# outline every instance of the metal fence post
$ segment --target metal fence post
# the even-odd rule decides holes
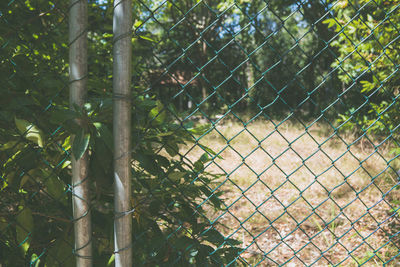
[[[115,261],[115,266],[121,266],[128,267],[132,266],[132,250],[131,246],[132,240],[132,220],[130,212],[131,208],[130,197],[131,199],[131,174],[130,138],[131,116],[130,92],[131,80],[131,60],[132,50],[131,45],[132,17],[132,4],[130,0],[116,0],[114,3],[113,26],[114,41],[113,50],[113,92],[114,96],[113,103],[114,164],[114,188],[115,192],[114,203],[115,212],[114,231]]]
[[[88,152],[86,151],[82,157],[76,160],[72,154],[72,198],[75,236],[75,248],[76,262],[78,267],[85,267],[92,266],[92,238],[90,208],[90,199],[88,173]],[[87,27],[88,23],[87,10],[87,1],[81,0],[71,0],[69,14],[69,42],[70,46],[69,51],[70,77],[70,102],[71,108],[75,105],[82,107],[85,101],[87,78]]]

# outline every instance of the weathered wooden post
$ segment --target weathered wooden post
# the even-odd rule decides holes
[[[92,237],[90,207],[90,199],[88,173],[88,152],[86,151],[79,159],[72,155],[72,196],[74,227],[76,263],[77,267],[87,267],[92,266]],[[72,109],[75,105],[81,107],[85,104],[87,77],[87,28],[88,24],[87,5],[87,1],[83,0],[70,0],[69,23],[69,49],[70,83],[70,105]],[[77,124],[83,124],[79,120]],[[76,137],[73,135],[72,140]],[[83,129],[86,126],[82,125]]]
[[[115,217],[114,226],[115,267],[132,267],[132,216],[130,212],[131,208],[131,150],[131,104],[130,100],[131,74],[132,39],[131,41],[132,21],[132,5],[131,0],[114,0],[113,28],[114,41],[113,50],[113,113],[114,155],[114,191],[115,195],[114,200]]]

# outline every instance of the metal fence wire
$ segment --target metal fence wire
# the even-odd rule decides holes
[[[399,126],[400,0],[288,0],[153,0],[123,1],[93,0],[84,1],[12,0],[0,2],[0,180],[0,266],[124,266],[124,262],[132,262],[135,266],[397,266],[400,262],[399,216],[400,200]],[[116,45],[132,35],[132,65],[119,70],[117,61],[130,59],[121,55]],[[129,183],[121,182],[114,163],[128,157],[125,150],[132,156]],[[131,68],[131,92],[115,90],[119,81],[112,80]],[[86,163],[87,172],[72,180],[74,159]],[[89,23],[77,26],[76,9],[79,4],[87,14]],[[130,118],[112,113],[130,102]],[[69,95],[76,86],[84,90],[80,100]],[[133,18],[127,22],[121,14],[131,5]],[[124,148],[114,143],[119,138],[133,145]],[[131,195],[129,201],[114,203],[123,198],[122,193]],[[133,31],[125,32],[116,23],[121,22]],[[84,183],[87,193],[80,195],[78,187]],[[113,233],[114,223],[118,224],[118,236]],[[133,243],[121,248],[126,240]]]

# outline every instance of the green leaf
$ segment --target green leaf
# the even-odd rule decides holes
[[[183,127],[188,130],[190,130],[194,128],[194,122],[193,121],[189,121],[189,122],[183,124]]]
[[[206,195],[214,206],[219,209],[221,208],[222,202],[216,193],[211,192],[207,186],[203,185],[204,186],[200,186],[200,190]]]
[[[242,244],[242,242],[231,238],[229,238],[224,241],[231,246],[237,246],[241,244]]]
[[[210,159],[207,153],[205,153],[200,157],[200,161],[204,163],[208,162],[209,160],[210,162]]]
[[[157,162],[159,165],[160,166],[167,168],[169,167],[171,163],[170,162],[170,161],[166,158],[162,156],[158,155],[156,156],[155,157],[155,158]]]
[[[179,151],[179,147],[178,146],[175,142],[171,141],[169,142],[165,145],[165,149],[170,156],[173,157],[177,155],[178,155]]]
[[[360,84],[361,82],[363,88],[362,88],[361,92],[368,92],[374,89],[374,83],[370,83],[369,81],[360,81]]]
[[[23,177],[21,178],[19,187],[20,189],[24,187],[23,186],[29,181],[29,175],[23,175],[25,176],[21,176]],[[30,173],[34,170],[31,170],[27,173]]]
[[[188,131],[195,135],[202,135],[206,133],[211,127],[211,124],[207,123],[203,124],[202,124],[193,128],[186,128]]]
[[[175,182],[179,182],[181,178],[183,178],[186,174],[186,172],[182,172],[176,171],[177,172],[173,172],[169,174],[168,175],[168,176],[171,180]]]
[[[74,139],[72,147],[72,151],[73,155],[75,158],[77,160],[81,158],[85,152],[87,150],[90,138],[90,134],[89,133],[85,133],[84,129],[80,129],[82,130],[74,137]]]
[[[194,170],[197,172],[201,172],[203,170],[204,166],[201,160],[197,160],[194,164]]]
[[[62,145],[63,149],[65,150],[69,150],[71,147],[70,141],[71,137],[72,136],[67,136],[69,137],[66,137]]]
[[[38,127],[31,123],[25,120],[15,118],[14,117],[16,126],[19,131],[26,139],[35,143],[40,147],[43,147],[43,133]]]
[[[115,254],[112,254],[107,264],[107,266],[112,266],[113,262],[114,264],[115,258]]]
[[[0,144],[0,151],[3,151],[14,147],[19,142],[17,141],[10,141],[4,144]]]
[[[225,239],[223,235],[216,230],[214,229],[210,229],[205,233],[204,232],[203,237],[208,241],[219,246],[220,245],[224,242]]]
[[[196,249],[191,249],[189,252],[189,256],[191,257],[195,257],[198,253],[199,251]]]
[[[164,107],[162,103],[159,101],[157,101],[157,103],[156,107],[152,108],[150,112],[149,113],[149,119],[151,119],[153,123],[158,124],[158,125],[163,123],[165,121],[166,117],[166,112],[164,111]]]
[[[336,19],[331,18],[329,19],[327,19],[323,21],[323,24],[328,24],[328,28],[330,28],[336,25],[337,24],[335,20]]]
[[[93,123],[93,124],[96,128],[98,136],[99,136],[111,151],[113,150],[113,137],[111,132],[105,124],[97,122]]]
[[[28,251],[30,244],[32,231],[34,226],[33,218],[31,210],[27,207],[24,207],[20,206],[20,212],[17,217],[16,219],[17,223],[16,228],[17,237],[17,241],[19,245],[23,250],[24,254]]]
[[[31,257],[30,264],[30,266],[39,267],[40,262],[40,258],[36,255],[38,254],[33,253]]]
[[[143,153],[139,153],[135,154],[135,159],[139,162],[141,167],[151,174],[156,175],[158,175],[159,174],[161,170],[157,163],[152,156],[147,155]]]
[[[213,155],[219,158],[219,159],[223,159],[223,157],[219,155],[217,155],[217,153],[210,148],[206,146],[202,145],[199,145],[200,147],[212,155]]]
[[[395,155],[400,154],[400,148],[394,148],[392,149],[391,149],[389,153],[393,155]]]
[[[60,201],[65,205],[67,205],[67,200],[66,198],[64,184],[55,173],[53,173],[50,171],[42,170],[43,174],[44,174],[45,180],[44,182],[46,187],[46,192],[53,198],[58,201]]]
[[[139,36],[140,39],[146,40],[152,42],[157,42],[155,40],[150,38],[151,37],[143,36]]]

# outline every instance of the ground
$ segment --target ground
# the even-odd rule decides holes
[[[216,192],[225,191],[222,197],[227,208],[221,212],[208,211],[208,216],[223,234],[241,240],[244,251],[241,255],[241,260],[245,265],[272,266],[287,264],[286,266],[327,266],[331,265],[350,266],[380,266],[388,261],[388,266],[395,266],[399,260],[397,256],[400,244],[396,239],[398,216],[393,210],[397,208],[396,201],[400,195],[396,185],[398,180],[396,160],[391,152],[393,145],[390,140],[383,141],[369,135],[363,136],[352,133],[343,133],[335,131],[332,125],[317,122],[301,123],[288,120],[278,125],[278,122],[263,120],[252,121],[246,125],[233,118],[221,120],[207,135],[200,137],[198,142],[213,149],[222,158],[215,158],[204,171],[222,175],[213,187]],[[181,148],[188,159],[194,160],[205,152],[197,145]]]

